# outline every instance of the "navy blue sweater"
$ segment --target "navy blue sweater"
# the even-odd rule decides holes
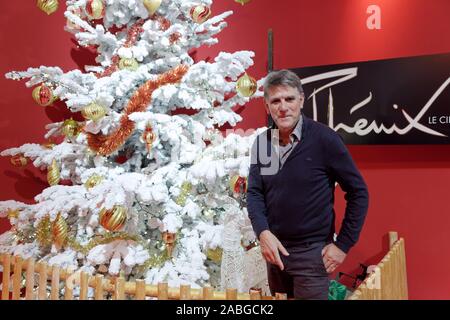
[[[265,159],[257,155],[261,148],[265,157],[270,157],[273,150],[270,143],[271,135],[271,130],[267,130],[258,136],[252,148],[252,159],[248,181],[247,204],[248,212],[255,232],[258,237],[262,231],[269,230],[284,244],[289,246],[296,243],[332,240],[335,229],[334,194],[336,181],[345,193],[346,206],[344,219],[335,243],[343,252],[348,252],[357,241],[364,222],[368,207],[368,191],[365,183],[340,136],[330,128],[303,115],[302,139],[295,147],[283,166],[276,174],[269,175],[261,174],[261,169],[270,165]]]

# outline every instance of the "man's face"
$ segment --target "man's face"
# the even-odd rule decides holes
[[[297,88],[289,87],[291,86],[280,85],[268,88],[268,98],[265,100],[267,113],[271,115],[279,130],[282,131],[288,131],[294,128],[300,117],[301,109],[303,107],[304,95],[299,93]]]

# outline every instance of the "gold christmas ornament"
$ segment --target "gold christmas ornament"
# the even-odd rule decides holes
[[[151,125],[147,125],[142,135],[142,140],[145,142],[146,146],[147,152],[150,152],[151,149],[155,140],[156,140],[156,134],[154,133],[152,128]]]
[[[83,117],[88,120],[97,121],[105,116],[106,112],[105,108],[102,106],[96,103],[92,103],[89,105],[84,107],[81,112]]]
[[[9,209],[7,212],[7,217],[10,219],[14,219],[12,218],[17,219],[18,217],[20,212],[19,209]]]
[[[236,84],[236,89],[237,91],[241,96],[248,97],[252,96],[257,90],[257,81],[252,77],[248,76],[247,72],[240,78],[239,78]]]
[[[22,154],[18,154],[13,156],[12,156],[10,160],[11,164],[17,167],[23,167],[27,165],[28,159]]]
[[[186,181],[182,183],[181,188],[180,194],[178,196],[175,202],[179,205],[182,206],[184,206],[186,202],[188,196],[192,188],[192,184],[189,182]]]
[[[85,10],[86,8],[86,13],[89,18],[89,19],[94,20],[100,19],[104,17],[105,13],[105,4],[104,0],[87,0]]]
[[[48,15],[49,15],[57,11],[59,4],[58,0],[38,0],[37,3],[37,7]]]
[[[132,71],[136,71],[138,69],[139,65],[139,64],[136,59],[132,58],[121,58],[120,62],[119,63],[119,69],[124,70],[124,69]]]
[[[104,208],[100,211],[99,216],[99,222],[101,226],[110,231],[117,231],[123,227],[126,221],[127,217],[127,212],[126,208],[120,205],[116,205],[112,207],[114,208],[108,210]]]
[[[89,177],[86,181],[84,185],[88,190],[96,186],[102,182],[103,178],[103,177],[97,174],[93,174],[93,175]]]
[[[52,231],[53,239],[54,243],[58,245],[59,247],[63,247],[65,244],[67,240],[68,236],[68,226],[66,222],[62,216],[61,217],[61,213],[58,213],[56,219],[53,221],[52,226]]]
[[[50,105],[54,102],[55,98],[54,98],[52,89],[46,85],[42,84],[34,88],[32,92],[32,96],[36,103],[40,105],[45,107]]]
[[[62,132],[67,138],[71,138],[76,136],[79,132],[79,127],[78,122],[71,118],[64,121],[62,127]]]
[[[222,259],[222,255],[223,251],[222,248],[218,247],[214,249],[208,249],[207,252],[207,258],[211,260],[216,263],[220,263]]]
[[[143,3],[147,10],[150,16],[154,14],[157,11],[161,4],[162,0],[143,0]]]
[[[51,245],[52,241],[52,225],[49,214],[45,216],[45,217],[41,219],[37,225],[36,230],[36,238],[40,246],[44,247],[49,246]]]
[[[234,193],[239,193],[237,194],[246,193],[247,191],[247,179],[246,177],[242,177],[238,175],[236,175],[231,178],[229,183],[231,191]]]
[[[176,233],[171,233],[166,231],[162,233],[162,238],[164,242],[166,247],[167,254],[170,258],[172,256],[173,250],[175,246],[176,238]]]
[[[51,164],[48,168],[47,176],[47,180],[50,185],[53,186],[58,184],[60,180],[60,170],[57,164],[55,159],[54,158]]]
[[[208,6],[202,5],[199,5],[192,7],[190,11],[190,15],[193,21],[199,24],[203,23],[208,20],[211,15],[211,10]]]
[[[236,0],[234,1],[242,5],[249,3],[251,0]]]

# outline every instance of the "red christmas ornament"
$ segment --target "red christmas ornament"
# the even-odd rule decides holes
[[[85,9],[87,14],[90,19],[95,20],[103,18],[105,14],[105,8],[106,8],[104,0],[87,0]]]
[[[246,193],[247,191],[247,179],[246,177],[236,176],[238,175],[234,176],[230,179],[230,186],[233,193]]]
[[[42,85],[35,87],[32,93],[32,96],[35,101],[41,106],[47,106],[53,103],[54,99],[53,93],[52,89],[47,86],[43,84]]]
[[[145,129],[144,134],[143,132],[142,138],[146,145],[147,152],[150,152],[151,149],[154,141],[156,140],[156,136],[151,126],[149,124]]]
[[[211,15],[211,9],[207,6],[202,5],[199,5],[192,7],[190,11],[190,15],[193,20],[195,22],[200,24],[208,20]]]
[[[13,156],[12,156],[10,160],[11,164],[17,167],[24,167],[27,163],[28,162],[27,158],[22,155],[24,154],[18,154]]]

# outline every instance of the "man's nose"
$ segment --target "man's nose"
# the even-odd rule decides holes
[[[279,110],[280,112],[284,112],[288,110],[286,101],[282,100],[280,103]]]

